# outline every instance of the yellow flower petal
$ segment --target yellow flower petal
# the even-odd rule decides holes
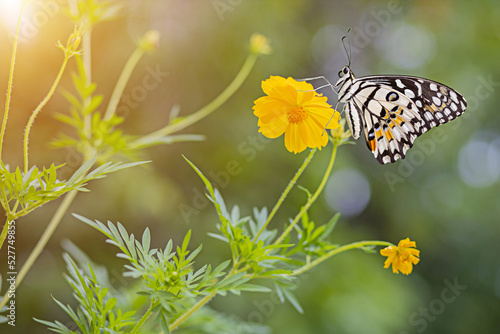
[[[297,103],[298,105],[302,105],[306,103],[312,99],[317,94],[314,90],[314,88],[311,84],[304,81],[297,81],[290,77],[288,78],[287,79],[287,83],[291,85],[298,93],[297,99]],[[326,103],[326,99],[325,97],[325,101]]]
[[[340,127],[340,113],[336,112],[335,112],[333,116],[331,118],[327,123],[326,128],[329,129],[336,129]]]
[[[297,100],[298,93],[296,89],[288,83],[287,79],[277,76],[271,76],[270,79],[263,81],[261,86],[263,90],[267,95],[276,99],[282,100],[283,103],[288,103],[292,106],[296,104]]]
[[[294,124],[289,124],[285,132],[285,145],[288,151],[295,153],[298,153],[306,149],[307,145],[301,140],[298,125]]]
[[[266,121],[259,120],[258,125],[260,127],[259,131],[268,138],[276,138],[282,135],[285,131],[288,125],[288,122],[285,114],[281,117],[276,117],[265,122]]]

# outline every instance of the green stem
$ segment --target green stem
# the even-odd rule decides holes
[[[92,78],[91,67],[92,64],[91,59],[91,28],[88,24],[84,26],[87,28],[87,32],[83,35],[82,40],[82,50],[83,50],[82,54],[83,64],[85,72],[85,78],[87,82],[87,83],[91,83]]]
[[[174,330],[188,318],[198,310],[206,304],[217,294],[217,289],[201,299],[195,304],[186,312],[182,316],[177,319],[169,326],[169,330],[172,331]],[[233,262],[233,266],[230,272],[226,275],[226,279],[229,277],[244,271],[251,267],[248,265],[241,269],[237,269],[240,263]],[[161,334],[165,334],[162,331]]]
[[[209,294],[201,299],[186,312],[169,326],[169,330],[172,331],[175,329],[188,318],[195,312],[207,303],[217,294],[217,291],[214,291]]]
[[[296,276],[305,272],[311,269],[327,259],[337,254],[353,249],[369,246],[393,246],[393,244],[389,242],[383,241],[359,241],[339,247],[333,250],[311,262],[296,270],[288,276]]]
[[[103,119],[108,120],[112,118],[116,111],[119,102],[128,81],[134,69],[141,58],[144,54],[144,50],[138,47],[131,55],[121,73],[111,97]]]
[[[36,117],[47,103],[50,99],[54,93],[64,72],[66,66],[71,55],[65,54],[65,57],[58,74],[53,84],[48,93],[42,101],[33,112],[29,120],[25,130],[23,146],[24,164],[24,173],[26,174],[28,171],[28,141],[31,128],[34,122]]]
[[[82,38],[82,57],[84,70],[85,74],[85,78],[87,85],[91,85],[92,81],[92,73],[91,68],[92,64],[91,59],[91,32],[92,28],[90,24],[87,24],[86,27],[89,30],[85,33]],[[88,114],[84,116],[83,122],[84,126],[84,135],[86,138],[90,138],[91,132],[91,116],[92,115]],[[85,103],[84,110],[89,105],[91,101],[91,97],[85,98],[84,105]]]
[[[4,208],[7,218],[8,219],[12,219],[11,216],[13,211],[11,210],[10,205],[10,200],[7,195],[5,191],[5,187],[1,186],[0,189],[1,196],[2,202],[2,207]]]
[[[55,213],[35,247],[23,265],[16,278],[16,288],[18,287],[29,270],[46,245],[55,230],[78,192],[77,190],[73,190],[66,195]],[[0,302],[0,309],[5,306],[9,299],[7,292],[3,298]]]
[[[284,201],[286,197],[293,187],[298,179],[301,175],[309,163],[312,159],[315,152],[316,152],[316,148],[311,150],[309,154],[292,179],[282,194],[272,210],[264,224],[253,239],[252,243],[256,242],[261,234],[265,229],[268,225],[278,210],[281,205]]]
[[[148,143],[152,139],[169,135],[169,134],[177,132],[202,119],[210,114],[217,109],[231,97],[246,79],[254,65],[257,58],[256,54],[250,54],[243,65],[239,72],[230,84],[226,88],[223,92],[208,104],[194,113],[162,128],[131,143],[132,148],[139,147],[144,143]]]
[[[152,301],[150,306],[146,312],[141,318],[137,324],[134,327],[130,333],[131,334],[139,333],[138,332],[139,330],[148,319],[151,316],[153,308],[154,308],[160,303],[156,300]]]
[[[28,1],[22,5],[17,24],[14,40],[11,58],[9,75],[7,92],[6,97],[5,109],[4,113],[3,120],[0,132],[0,161],[2,155],[3,143],[10,106],[11,97],[12,93],[13,79],[15,63],[17,51],[18,42],[20,26],[21,21],[23,12],[25,7]]]
[[[4,242],[7,236],[8,231],[13,220],[7,218],[4,226],[0,235],[0,249],[2,249],[3,245]],[[1,310],[1,306],[0,308]]]
[[[275,242],[274,244],[280,244],[283,240],[291,231],[305,213],[315,201],[319,195],[322,191],[328,179],[334,163],[338,146],[339,146],[339,142],[335,140],[333,144],[332,154],[326,171],[321,182],[313,196],[311,196],[307,202],[302,208],[293,221],[282,234]]]

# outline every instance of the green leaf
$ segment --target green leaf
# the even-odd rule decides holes
[[[94,164],[96,159],[92,158],[83,164],[72,176],[67,182],[65,187],[70,187],[72,186],[78,181],[85,176],[85,175],[90,169]]]
[[[84,114],[87,115],[91,114],[102,102],[103,100],[103,96],[101,95],[95,95],[97,96],[92,96],[90,103],[87,107]]]
[[[183,158],[189,163],[196,173],[197,173],[204,183],[209,192],[211,196],[211,198],[215,198],[215,194],[214,189],[209,181],[195,165],[183,155]]]
[[[202,249],[202,245],[200,243],[200,246],[192,252],[191,253],[186,260],[189,263],[191,263],[194,259],[199,253]]]
[[[112,310],[116,304],[117,302],[117,298],[110,298],[112,299],[108,299],[106,303],[104,308],[103,313],[106,314]]]
[[[148,227],[147,227],[143,233],[142,238],[142,246],[144,250],[149,251],[150,245],[150,231]]]
[[[306,188],[300,185],[296,186],[301,190],[305,192],[307,195],[307,196],[309,200],[312,196],[311,192]]]
[[[71,104],[78,110],[82,110],[83,108],[82,104],[80,102],[77,97],[76,97],[64,88],[62,88],[61,87],[60,92],[66,99]]]
[[[213,286],[212,289],[215,290],[219,290],[226,289],[224,290],[230,289],[230,288],[234,283],[241,282],[240,284],[241,284],[247,281],[249,279],[243,279],[243,276],[247,275],[246,274],[245,272],[240,272],[242,273],[235,274],[227,277]]]
[[[218,274],[223,272],[223,270],[225,270],[231,262],[231,260],[226,260],[220,264],[213,270],[213,274]]]
[[[285,297],[300,314],[303,314],[303,310],[295,296],[287,289],[284,289],[282,290]]]
[[[246,284],[242,284],[236,287],[237,290],[245,291],[262,292],[269,292],[272,290],[267,287],[259,285],[248,283],[244,283]]]
[[[163,331],[165,334],[169,334],[171,333],[169,327],[167,315],[162,311],[159,316],[160,316],[160,320]]]
[[[228,241],[229,240],[225,237],[219,234],[211,233],[206,233],[210,236],[214,238],[222,241],[227,243]]]
[[[57,333],[66,334],[71,334],[78,333],[73,331],[72,331],[59,321],[56,321],[53,323],[46,321],[41,320],[36,318],[32,318],[36,321],[49,327],[50,330]]]
[[[274,269],[274,270],[265,271],[258,273],[258,276],[266,276],[281,275],[285,275],[293,273],[293,270],[278,269]]]
[[[55,119],[59,121],[74,127],[77,127],[78,123],[78,122],[75,121],[75,119],[65,114],[59,113],[55,113],[54,116]]]
[[[140,162],[135,162],[124,164],[123,164],[119,162],[115,163],[116,164],[107,163],[95,169],[95,170],[88,174],[85,180],[89,180],[95,178],[100,178],[107,174],[128,168],[144,164],[151,162],[152,161],[138,161]]]
[[[340,217],[340,213],[338,213],[326,224],[325,229],[321,237],[320,236],[320,240],[323,240],[329,236],[335,227]]]
[[[182,244],[182,252],[184,253],[186,251],[189,244],[190,239],[191,235],[191,230],[188,230],[188,232],[186,234]]]
[[[292,247],[295,245],[293,244],[271,244],[273,245],[269,245],[265,246],[266,249],[270,249],[285,248]]]
[[[51,296],[54,301],[73,319],[74,322],[78,324],[79,323],[77,314],[75,313],[69,305],[67,306],[66,306],[52,296]]]
[[[131,146],[135,149],[140,149],[153,146],[167,144],[171,144],[179,142],[198,141],[203,141],[207,138],[203,135],[187,134],[183,134],[181,135],[173,135],[161,137],[145,137],[137,139]]]

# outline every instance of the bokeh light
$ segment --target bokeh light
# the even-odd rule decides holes
[[[458,165],[461,179],[470,186],[475,187],[487,187],[497,182],[500,176],[500,137],[496,134],[483,132],[473,137],[461,148],[459,156]]]
[[[327,184],[325,192],[325,197],[328,204],[331,208],[345,216],[354,216],[360,214],[366,207],[370,201],[371,191],[369,183],[366,177],[359,171],[352,169],[341,169],[332,174]]]
[[[404,69],[413,69],[421,67],[427,64],[436,53],[436,43],[432,32],[422,26],[413,25],[401,21],[400,23],[391,25],[391,29],[387,31],[382,38],[378,38],[376,42],[376,46],[380,54],[392,65]]]
[[[2,0],[0,3],[0,24],[4,25],[11,32],[15,31],[20,11],[21,11],[23,0]]]

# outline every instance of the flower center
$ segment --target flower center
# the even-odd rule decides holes
[[[404,261],[409,261],[410,259],[410,254],[406,251],[398,249],[398,254],[401,261],[406,262]]]
[[[296,106],[291,108],[288,112],[288,119],[289,123],[294,124],[299,124],[303,122],[308,117],[308,113],[304,110],[302,106]]]

